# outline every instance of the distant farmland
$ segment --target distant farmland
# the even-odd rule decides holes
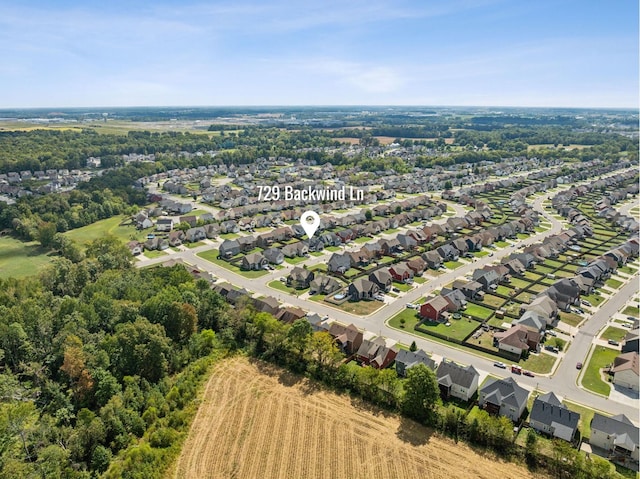
[[[446,478],[525,479],[534,477],[525,469],[516,465],[502,462],[491,455],[479,455],[463,444],[431,435],[431,431],[396,415],[365,405],[349,397],[328,392],[277,368],[243,358],[235,358],[218,365],[206,386],[202,403],[183,447],[182,454],[168,477],[177,478],[297,478],[367,478],[386,479],[409,478],[442,479]]]

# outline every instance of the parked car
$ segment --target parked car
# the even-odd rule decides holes
[[[502,369],[506,369],[507,365],[501,362],[494,362],[494,366]]]
[[[632,324],[627,323],[623,323],[622,326],[624,328],[630,328],[628,329],[632,328]]]
[[[619,342],[615,340],[611,339],[609,339],[608,342],[609,345],[618,346],[619,346]]]
[[[375,296],[374,294],[374,299],[380,301],[384,301],[385,298],[384,295],[380,294],[376,294]]]
[[[281,277],[280,276],[279,281],[282,282],[286,283],[287,279],[285,277]]]
[[[401,292],[400,291],[398,288],[394,287],[392,289],[393,292],[397,293]]]
[[[633,317],[629,316],[626,318],[631,321],[634,321],[635,322],[638,318]]]
[[[582,304],[586,306],[590,307],[593,305],[587,300],[582,299],[581,301],[581,305]]]
[[[418,309],[418,305],[411,303],[406,303],[406,308],[413,309]]]
[[[580,370],[580,368],[581,370],[583,366],[582,362],[578,362],[576,365],[576,369]]]
[[[555,331],[551,330],[547,330],[546,333],[547,335],[555,337],[557,336],[557,333]]]
[[[511,368],[511,372],[517,374],[522,374],[523,371],[521,367],[517,365],[512,365]]]

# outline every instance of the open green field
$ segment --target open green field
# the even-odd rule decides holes
[[[128,242],[133,240],[142,241],[146,238],[147,232],[152,232],[152,229],[141,231],[136,229],[128,216],[120,215],[103,220],[98,221],[92,224],[66,232],[65,235],[82,246],[86,246],[90,242],[108,235],[114,236],[124,242]]]
[[[232,264],[218,258],[219,252],[217,249],[213,249],[197,253],[197,256],[235,273],[248,278],[253,279],[266,275],[269,272],[264,270],[256,271],[243,271],[238,267]]]
[[[29,276],[36,274],[51,262],[52,258],[40,247],[38,242],[23,242],[16,239],[5,236],[0,238],[0,278],[4,278],[13,277],[17,278]]]
[[[604,368],[613,363],[616,356],[620,354],[619,351],[601,346],[596,346],[584,373],[582,380],[582,384],[585,388],[601,395],[608,396],[610,392],[610,388],[609,383],[604,382],[601,378],[600,369]]]

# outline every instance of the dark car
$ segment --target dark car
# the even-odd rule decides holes
[[[581,370],[583,366],[582,362],[578,362],[576,365],[576,369],[580,370],[580,368]]]

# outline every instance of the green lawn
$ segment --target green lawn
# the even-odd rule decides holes
[[[443,323],[433,323],[428,321],[422,324],[420,327],[426,331],[432,331],[448,337],[456,339],[461,341],[475,331],[480,325],[476,320],[465,319],[456,320],[452,319],[449,321],[450,327]]]
[[[606,280],[605,284],[610,287],[614,289],[617,289],[623,284],[622,281],[619,281],[612,278],[610,278]]]
[[[529,370],[535,373],[544,374],[550,373],[553,366],[557,358],[557,357],[546,354],[541,352],[537,354],[530,354],[528,359],[525,361],[520,360],[519,365],[524,369]]]
[[[404,292],[410,291],[412,288],[412,286],[408,284],[404,283],[400,283],[395,281],[393,281],[392,286]]]
[[[615,327],[609,326],[604,331],[601,336],[602,339],[609,340],[622,341],[626,335],[628,331],[624,329]]]
[[[627,316],[638,317],[640,314],[640,308],[635,307],[631,306],[628,306],[623,310],[623,314]]]
[[[290,264],[296,265],[302,263],[308,259],[308,258],[303,256],[301,257],[287,258],[286,257],[284,261]]]
[[[494,311],[490,309],[479,305],[469,303],[466,308],[465,313],[485,320],[489,318],[489,317]]]
[[[511,286],[515,288],[524,289],[528,287],[531,283],[520,278],[513,277],[510,282]]]
[[[343,311],[357,315],[365,316],[370,314],[378,310],[384,303],[377,301],[359,301],[355,302],[347,301],[341,305],[335,306]]]
[[[115,236],[125,243],[133,240],[142,241],[146,238],[147,232],[152,233],[152,229],[141,231],[136,229],[131,222],[129,217],[122,215],[98,221],[89,225],[69,231],[64,234],[78,243],[79,245],[84,246],[95,239],[102,238],[108,235]]]
[[[238,267],[221,259],[218,258],[219,253],[217,249],[212,249],[197,253],[197,256],[224,268],[237,274],[241,275],[250,279],[254,279],[268,274],[268,271],[263,270],[257,271],[243,271]]]
[[[148,250],[144,252],[144,256],[150,259],[165,256],[169,254],[164,251],[154,250],[150,251]]]
[[[595,413],[593,409],[588,408],[569,401],[563,401],[563,403],[570,411],[576,412],[580,414],[580,418],[579,422],[578,427],[583,438],[589,438],[591,432],[590,425],[592,420]]]
[[[559,312],[560,320],[563,322],[571,326],[576,326],[581,322],[585,319],[584,318],[578,314],[572,313],[561,312],[560,314]]]
[[[621,272],[628,274],[633,274],[638,270],[635,268],[633,268],[629,266],[625,265],[625,266],[619,268],[618,270]]]
[[[196,248],[200,246],[202,246],[208,244],[202,241],[198,241],[200,242],[188,243],[186,243],[183,245],[190,249],[192,249]]]
[[[601,379],[600,370],[601,369],[611,364],[620,353],[619,351],[601,346],[596,346],[594,351],[584,373],[582,380],[583,387],[596,393],[608,396],[610,389],[610,385]]]
[[[592,295],[585,295],[581,296],[581,298],[590,302],[593,306],[597,306],[601,304],[604,300],[602,296],[594,294],[590,294]]]
[[[447,268],[452,269],[459,268],[457,267],[462,266],[463,263],[459,261],[448,261],[443,263]]]
[[[317,257],[323,256],[326,253],[320,252],[311,252],[310,255]]]
[[[235,239],[240,237],[240,235],[235,233],[226,233],[224,234],[220,234],[220,238],[223,240],[230,240]]]
[[[19,278],[33,275],[39,272],[52,261],[52,257],[47,254],[47,252],[40,247],[38,242],[23,242],[7,236],[0,238],[0,278],[5,278],[12,277]]]
[[[494,245],[500,248],[503,248],[509,245],[510,244],[505,241],[498,241],[494,242]]]
[[[499,297],[488,294],[485,294],[483,301],[485,304],[498,308],[505,303],[505,300]]]
[[[426,279],[422,277],[416,276],[414,279],[415,283],[422,284],[426,282],[427,281]]]
[[[484,257],[490,254],[490,252],[485,250],[481,250],[473,253],[475,257]]]
[[[371,241],[371,238],[366,236],[362,236],[364,237],[360,237],[354,240],[355,242],[356,243],[361,244],[366,243],[369,241]]]
[[[308,288],[297,290],[295,288],[289,287],[283,282],[275,280],[268,283],[268,286],[271,288],[291,294],[296,295],[301,294],[309,290]]]
[[[338,246],[328,246],[324,248],[330,252],[336,252],[341,250],[342,248]]]

